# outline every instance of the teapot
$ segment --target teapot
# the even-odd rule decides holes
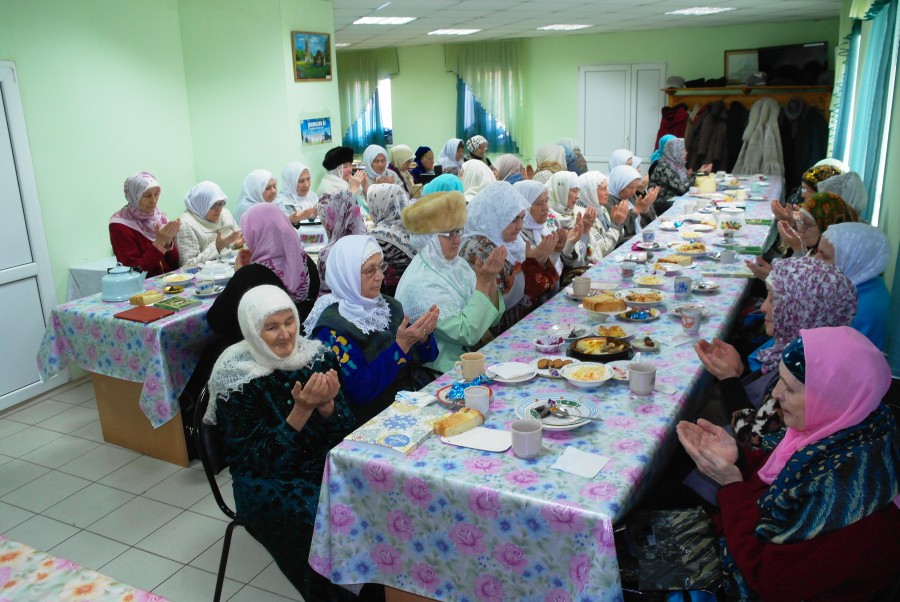
[[[712,174],[707,176],[697,176],[695,179],[695,184],[697,187],[699,193],[711,193],[716,191],[717,187],[716,177]]]
[[[107,274],[101,278],[101,299],[105,301],[126,301],[132,296],[143,292],[146,274],[130,267],[118,263],[115,267],[107,268]]]

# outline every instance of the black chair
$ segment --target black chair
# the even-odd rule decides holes
[[[235,512],[229,507],[223,498],[216,480],[215,476],[228,466],[221,453],[218,428],[214,425],[204,424],[203,418],[209,403],[209,393],[208,388],[204,387],[194,409],[194,427],[196,431],[197,452],[201,461],[213,495],[220,509],[230,520],[226,529],[218,572],[214,597],[214,602],[220,601],[233,530],[237,526],[244,526],[237,517]]]

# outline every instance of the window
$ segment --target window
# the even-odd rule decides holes
[[[490,152],[501,153],[518,153],[520,149],[507,130],[505,124],[495,119],[493,115],[487,111],[475,97],[471,89],[461,78],[457,77],[457,92],[458,96],[457,117],[457,136],[464,141],[479,133],[487,139]]]
[[[392,103],[390,77],[379,80],[374,94],[370,99],[362,115],[346,132],[342,144],[353,148],[356,154],[361,154],[367,146],[374,144],[385,146],[392,144]]]

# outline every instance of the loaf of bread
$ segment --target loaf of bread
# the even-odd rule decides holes
[[[582,304],[584,308],[591,311],[600,312],[624,311],[626,308],[626,303],[622,300],[608,293],[601,293],[583,299]]]
[[[163,300],[166,297],[162,293],[156,290],[148,290],[130,297],[129,302],[133,305],[143,306],[150,305]]]
[[[692,258],[688,256],[676,254],[665,256],[657,259],[657,263],[668,263],[680,265],[686,267],[692,265]]]
[[[458,412],[446,416],[434,422],[434,432],[439,436],[448,437],[462,433],[484,424],[484,416],[478,411],[474,409],[463,407]]]

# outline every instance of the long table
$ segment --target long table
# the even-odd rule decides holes
[[[37,357],[38,368],[43,378],[51,377],[74,361],[92,375],[104,437],[107,441],[181,465],[188,463],[178,399],[191,375],[204,345],[212,334],[205,318],[214,298],[198,298],[199,304],[146,325],[116,318],[115,314],[133,307],[127,302],[106,302],[96,294],[62,304],[54,308]],[[161,276],[145,282],[145,289],[162,289]],[[193,298],[193,287],[188,287],[181,295]]]
[[[345,440],[330,452],[325,470],[309,564],[337,584],[380,583],[403,592],[402,599],[504,601],[618,600],[622,597],[612,526],[632,508],[674,441],[674,429],[704,371],[690,343],[676,346],[662,345],[658,353],[643,355],[658,367],[657,381],[674,387],[677,393],[638,397],[631,394],[626,383],[610,381],[589,393],[602,410],[603,419],[570,431],[544,432],[544,449],[539,456],[531,460],[448,445],[431,436],[408,456]],[[530,362],[539,356],[532,343],[553,324],[590,322],[578,303],[561,293],[481,350],[490,364],[508,361]],[[519,385],[493,384],[494,400],[485,427],[508,430],[517,403],[530,398],[576,392],[563,381],[538,378]],[[724,336],[736,312],[748,282],[747,278],[715,278],[721,289],[714,293],[694,294],[691,301],[703,304],[712,311],[701,327],[701,337]],[[594,479],[587,479],[550,468],[567,446],[612,458]],[[621,281],[618,259],[632,251],[630,242],[590,269],[587,275],[596,280],[619,282],[622,288],[631,288],[633,283]],[[656,339],[669,340],[682,331],[681,322],[664,308],[674,305],[672,299],[663,305],[661,318],[641,326]],[[658,222],[682,215],[685,199],[677,199],[673,208],[648,227],[662,244],[679,240],[679,233],[658,230]],[[739,241],[746,245],[760,245],[767,235],[768,225],[748,225]],[[769,203],[749,201],[746,211],[747,218],[771,218]],[[425,389],[431,393],[458,377],[448,372]],[[780,196],[780,183],[774,180],[766,195],[771,199]],[[699,279],[699,266],[682,272]],[[710,260],[697,259],[695,266],[707,265]],[[672,294],[671,282],[662,290]]]

